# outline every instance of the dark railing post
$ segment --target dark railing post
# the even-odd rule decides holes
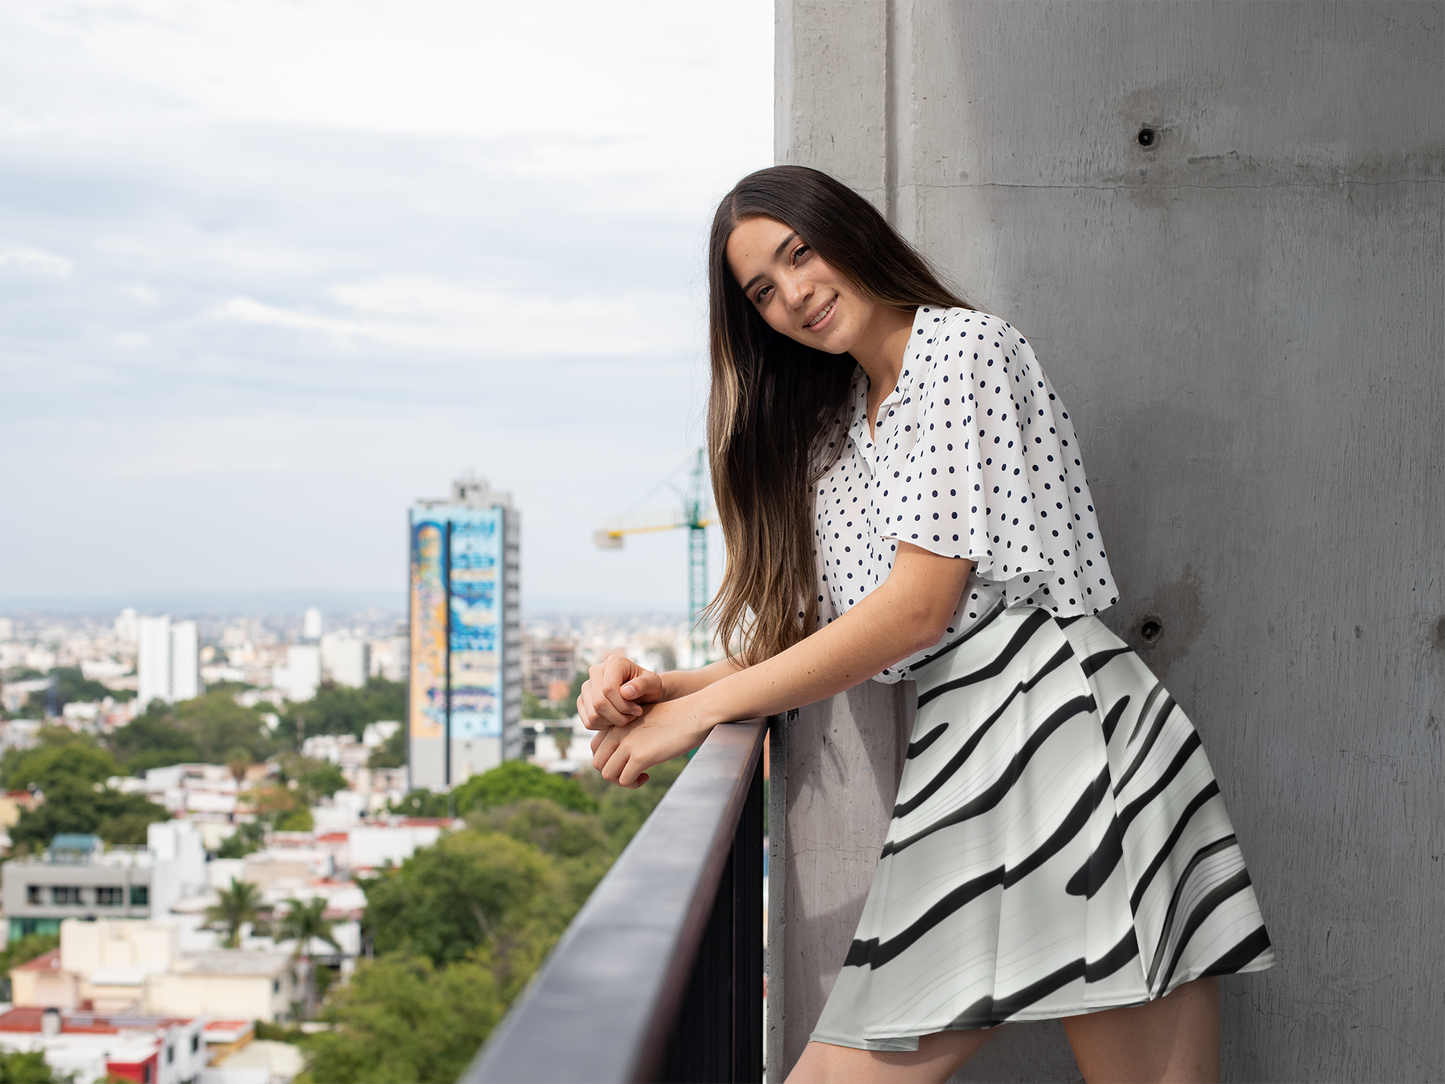
[[[762,1081],[763,948],[762,943],[762,764],[760,760],[753,775],[732,845],[674,1031],[669,1037],[660,1080],[690,1084],[725,1084]]]
[[[767,725],[760,719],[716,727],[578,913],[545,963],[463,1075],[465,1084],[619,1082],[760,1081],[762,1077],[763,950],[762,945],[762,755]]]

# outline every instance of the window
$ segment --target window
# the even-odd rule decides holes
[[[199,1052],[200,1038],[199,1034],[192,1034],[190,1047],[193,1054]]]
[[[143,1066],[142,1073],[142,1084],[151,1084],[153,1077],[152,1066],[149,1061]]]
[[[40,905],[42,902],[42,891],[41,886],[35,885],[29,885],[26,890],[27,896],[26,904],[33,905]]]
[[[52,905],[76,906],[81,904],[81,895],[79,886],[65,886],[57,885],[51,887]]]
[[[166,1061],[168,1065],[174,1062],[174,1046],[170,1045],[167,1045],[166,1050]]]
[[[132,885],[130,888],[130,903],[132,907],[148,906],[148,885]]]
[[[279,979],[275,979],[277,980],[273,980],[273,993],[280,993],[281,984]]]
[[[122,906],[124,902],[124,888],[119,886],[99,886],[96,890],[96,906]]]

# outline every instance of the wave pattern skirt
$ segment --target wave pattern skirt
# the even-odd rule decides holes
[[[1136,654],[1094,617],[1057,619],[1035,607],[1001,608],[915,672],[919,706],[894,813],[858,930],[812,1039],[857,1048],[910,1051],[922,1034],[1065,1016],[1143,1003],[1198,977],[1266,969],[1275,959],[1231,823],[1196,729]]]

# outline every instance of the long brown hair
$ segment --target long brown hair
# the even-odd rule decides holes
[[[838,460],[849,416],[849,391],[856,364],[850,355],[833,355],[807,347],[771,329],[742,291],[726,260],[725,247],[732,231],[744,219],[768,216],[794,229],[820,257],[874,303],[908,312],[922,305],[971,307],[951,290],[872,205],[835,178],[801,166],[776,166],[747,175],[720,203],[712,227],[709,252],[711,386],[708,409],[708,446],[715,499],[728,558],[722,584],[708,611],[731,658],[733,637],[743,634],[742,661],[750,666],[795,644],[816,627],[818,610],[813,553],[811,485]]]

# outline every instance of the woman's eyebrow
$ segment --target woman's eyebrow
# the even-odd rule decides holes
[[[773,261],[775,264],[781,258],[784,251],[789,244],[800,235],[794,230],[788,234],[777,247],[774,252]],[[745,294],[749,293],[754,284],[764,276],[760,273],[749,280],[747,284],[742,287],[742,292]]]

